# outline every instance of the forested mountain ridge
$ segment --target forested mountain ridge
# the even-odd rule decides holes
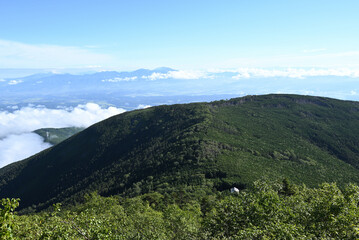
[[[113,117],[94,125],[59,144],[32,157],[0,169],[0,197],[19,197],[23,208],[29,207],[40,209],[56,202],[79,200],[82,195],[96,190],[103,195],[121,194],[127,196],[133,196],[152,191],[169,192],[181,189],[188,191],[211,191],[228,189],[232,186],[243,187],[250,185],[259,178],[278,179],[287,178],[296,183],[304,183],[312,187],[323,182],[336,182],[340,185],[351,182],[359,183],[359,103],[325,98],[293,95],[265,95],[263,96],[252,96],[208,103],[197,103],[181,105],[161,106],[124,113]]]

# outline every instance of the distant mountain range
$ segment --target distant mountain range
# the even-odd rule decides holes
[[[323,182],[336,182],[341,186],[350,182],[359,183],[359,103],[325,98],[294,95],[265,95],[263,96],[249,96],[223,101],[162,106],[128,112],[109,118],[86,129],[47,150],[25,160],[8,165],[0,170],[0,198],[9,197],[19,197],[23,208],[40,209],[45,208],[56,202],[68,203],[77,201],[86,193],[97,191],[102,195],[120,194],[126,196],[133,196],[152,191],[167,193],[183,188],[188,192],[200,190],[204,192],[219,191],[232,187],[245,188],[258,179],[280,180],[287,178],[295,183],[303,183],[309,186],[315,186]]]
[[[52,108],[59,106],[74,106],[89,102],[93,102],[103,105],[115,105],[127,109],[135,109],[139,104],[151,105],[155,105],[175,103],[184,103],[196,101],[208,101],[239,96],[238,91],[226,91],[227,86],[221,81],[214,80],[205,76],[199,76],[189,75],[184,72],[165,67],[162,67],[151,70],[145,69],[140,69],[130,72],[126,72],[106,71],[80,75],[47,73],[36,74],[25,77],[0,79],[0,110],[17,106],[18,107],[26,106],[30,103],[36,105],[41,105]]]
[[[112,91],[116,90],[123,91],[129,84],[127,83],[133,81],[146,83],[145,79],[153,74],[153,73],[164,74],[175,70],[168,68],[158,68],[153,70],[141,69],[131,72],[119,72],[111,71],[99,72],[91,74],[79,75],[63,74],[45,73],[37,74],[26,77],[4,79],[4,81],[0,82],[0,88],[4,94],[39,95],[50,95],[54,96],[69,93],[88,93],[94,91]],[[125,91],[129,94],[130,92]]]
[[[174,98],[170,100],[177,102],[178,98],[172,96],[185,96],[191,98],[187,100],[179,100],[179,102],[191,102],[193,96],[218,96],[214,97],[202,97],[203,100],[221,99],[252,94],[283,93],[310,94],[310,95],[329,96],[347,99],[358,99],[358,86],[356,78],[345,76],[312,76],[302,77],[262,76],[258,75],[248,76],[244,75],[239,77],[237,72],[212,72],[184,71],[161,67],[152,70],[140,69],[130,72],[107,71],[81,75],[65,74],[43,73],[20,78],[12,78],[0,79],[0,105],[9,105],[25,103],[45,104],[50,102],[54,104],[66,102],[81,103],[90,101],[118,105],[131,98],[130,102],[137,98],[151,97],[151,101],[140,103],[154,105],[159,102],[153,98],[159,97]],[[340,92],[338,88],[338,82],[340,82]],[[71,95],[71,101],[68,100]]]

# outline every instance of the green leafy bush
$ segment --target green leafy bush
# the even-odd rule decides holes
[[[2,239],[355,239],[359,237],[359,186],[351,184],[341,190],[336,184],[323,183],[319,188],[311,188],[289,184],[295,191],[290,194],[283,194],[283,190],[288,183],[270,183],[257,180],[252,187],[241,191],[237,194],[231,194],[227,191],[212,195],[205,195],[200,198],[189,200],[183,203],[183,196],[177,195],[168,196],[157,193],[147,194],[132,198],[102,197],[95,193],[87,195],[84,202],[71,207],[67,206],[62,209],[60,204],[56,204],[51,210],[34,214],[17,216],[12,213],[19,202],[15,200],[3,199],[3,213],[9,213],[5,219],[6,224],[2,224]]]
[[[14,213],[15,209],[19,206],[19,199],[14,199],[4,198],[6,199],[1,199],[0,218],[0,239],[13,239],[13,235],[14,227],[16,227],[15,223],[14,222]]]

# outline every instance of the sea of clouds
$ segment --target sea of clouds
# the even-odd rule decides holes
[[[6,111],[0,112],[0,168],[16,161],[24,159],[45,149],[51,146],[50,144],[44,142],[42,137],[32,132],[33,131],[42,128],[82,127],[86,127],[112,116],[125,112],[124,109],[113,107],[102,107],[94,103],[87,103],[87,104],[61,109],[51,109],[41,106],[37,107],[30,105],[11,112]],[[139,108],[143,108],[145,106],[139,106]]]

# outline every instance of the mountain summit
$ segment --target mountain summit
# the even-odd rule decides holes
[[[275,179],[287,178],[296,183],[304,183],[310,186],[315,186],[323,182],[336,182],[341,185],[351,182],[359,183],[359,107],[359,103],[325,98],[293,95],[266,95],[262,96],[250,96],[217,102],[162,106],[128,112],[115,116],[94,125],[49,149],[25,160],[12,164],[0,169],[0,198],[9,197],[21,197],[21,206],[42,209],[56,202],[78,201],[84,193],[96,191],[103,195],[111,195],[118,194],[132,196],[151,191],[169,192],[181,189],[188,191],[213,191],[229,189],[231,187],[244,188],[260,178]]]

